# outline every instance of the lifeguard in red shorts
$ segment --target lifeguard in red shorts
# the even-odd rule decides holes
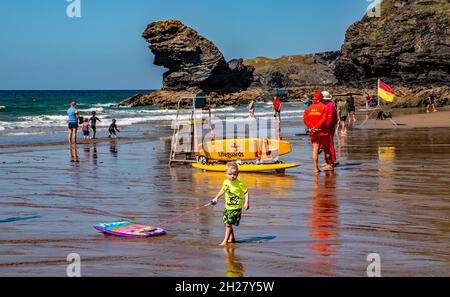
[[[328,117],[328,110],[325,104],[322,102],[323,96],[322,92],[315,92],[314,97],[313,104],[305,110],[304,117],[304,121],[305,125],[309,128],[310,132],[310,137],[313,147],[312,157],[316,174],[320,172],[318,161],[318,156],[319,148],[322,146],[325,153],[325,160],[327,160],[327,164],[331,160],[330,145],[330,137],[328,128],[326,124],[326,121]],[[322,169],[326,171],[334,170],[331,163],[330,163]]]

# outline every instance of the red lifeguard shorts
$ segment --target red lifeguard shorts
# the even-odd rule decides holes
[[[312,144],[319,144],[320,146],[329,147],[330,145],[330,138],[329,134],[310,134],[310,139]]]

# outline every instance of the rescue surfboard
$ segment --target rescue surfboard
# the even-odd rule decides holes
[[[288,154],[292,151],[291,145],[287,141],[271,139],[246,138],[242,139],[235,139],[215,140],[209,141],[205,144],[199,146],[199,156],[203,156],[210,160],[225,161],[235,161],[239,159],[243,161],[250,160],[254,160],[258,157],[263,159]]]
[[[111,222],[101,223],[94,225],[95,229],[103,233],[124,237],[139,238],[156,236],[161,235],[165,235],[166,231],[161,228],[155,228],[151,226],[147,226],[139,224],[134,223],[126,220],[119,220]]]
[[[290,163],[273,163],[269,164],[238,164],[239,172],[256,172],[271,171],[284,172],[285,169],[301,166],[300,164]],[[226,164],[204,164],[194,163],[191,165],[195,168],[210,171],[225,172],[226,168]]]

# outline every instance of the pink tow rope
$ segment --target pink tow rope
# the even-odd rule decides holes
[[[167,220],[164,221],[152,227],[156,228],[159,227],[164,224],[166,224],[170,222],[174,221],[186,215],[201,209],[210,205],[216,205],[216,202],[211,201],[206,204],[202,206],[197,207],[193,209],[183,213],[171,219]]]

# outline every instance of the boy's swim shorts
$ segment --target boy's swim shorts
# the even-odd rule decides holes
[[[241,217],[241,209],[230,210],[224,209],[223,216],[223,223],[226,224],[239,226],[239,224]]]

